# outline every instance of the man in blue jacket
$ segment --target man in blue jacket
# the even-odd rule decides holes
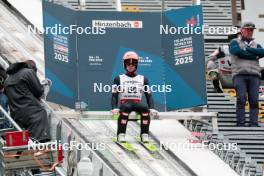
[[[236,113],[237,119],[237,126],[245,126],[245,106],[247,97],[248,95],[248,99],[250,107],[250,126],[254,127],[258,127],[258,111],[259,89],[261,73],[261,69],[259,63],[259,59],[264,57],[264,49],[258,44],[254,40],[254,38],[252,38],[255,26],[252,22],[247,22],[242,25],[241,33],[241,37],[236,38],[231,41],[229,46],[229,50],[231,54],[232,74],[233,82],[237,95]]]

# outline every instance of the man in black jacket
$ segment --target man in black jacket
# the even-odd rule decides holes
[[[44,142],[50,140],[47,113],[43,106],[41,104],[40,99],[43,94],[43,88],[41,85],[36,73],[37,69],[34,61],[30,60],[27,61],[13,64],[8,68],[7,73],[9,76],[5,82],[5,89],[9,102],[10,111],[11,115],[18,124],[23,128],[28,130],[30,134],[30,137],[40,142]]]

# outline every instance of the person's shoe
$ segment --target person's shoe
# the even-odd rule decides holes
[[[250,124],[249,127],[262,127],[260,125],[256,124],[254,125]]]
[[[143,133],[142,135],[141,133],[141,141],[145,143],[149,142],[149,135],[147,133]]]
[[[119,142],[123,142],[121,143],[126,142],[125,137],[125,133],[120,133],[119,135],[118,133],[117,140]]]

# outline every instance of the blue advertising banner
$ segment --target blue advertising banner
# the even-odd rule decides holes
[[[155,19],[159,19],[160,14],[144,13],[130,13],[108,12],[83,12],[83,11],[77,14],[78,22],[78,26],[82,27],[93,26],[97,23],[98,25],[115,24],[131,24],[131,26],[110,26],[105,29],[105,34],[91,35],[78,35],[77,38],[78,43],[79,67],[78,69],[80,77],[80,101],[86,102],[91,110],[105,110],[110,108],[111,93],[112,93],[111,87],[113,80],[116,76],[125,72],[122,63],[122,59],[124,52],[131,50],[136,51],[140,57],[140,62],[138,66],[138,74],[142,74],[149,79],[150,84],[158,84],[163,85],[163,71],[162,62],[160,58],[161,51],[161,36],[157,27],[160,23]],[[159,109],[164,110],[164,93],[154,93],[154,98],[156,106]],[[159,56],[159,60],[152,57]],[[138,26],[133,26],[134,24],[138,24]]]
[[[206,88],[205,71],[204,67],[205,63],[204,54],[204,40],[202,32],[203,23],[202,6],[195,6],[191,7],[174,10],[166,11],[163,16],[162,35],[162,46],[164,53],[164,58],[165,64],[164,64],[166,84],[171,85],[173,91],[166,93],[166,104],[167,110],[171,110],[184,108],[206,104],[207,101],[206,96]]]
[[[52,80],[53,85],[49,94],[48,99],[56,103],[71,107],[74,107],[77,97],[77,90],[78,88],[76,62],[77,64],[76,55],[76,33],[71,34],[67,34],[67,31],[62,31],[63,27],[72,25],[76,23],[75,18],[76,12],[72,10],[56,4],[50,3],[43,1],[43,14],[44,28],[45,32],[44,35],[44,44],[45,66],[45,76]]]
[[[88,106],[89,110],[110,110],[110,106],[113,80],[116,76],[125,72],[122,63],[122,57],[125,52],[133,50],[139,54],[140,58],[137,73],[145,76],[149,80],[149,84],[153,87],[152,92],[156,109],[160,111],[172,110],[191,107],[206,104],[206,95],[204,65],[203,34],[183,34],[175,33],[176,27],[183,27],[189,24],[196,28],[202,26],[203,22],[202,9],[200,5],[182,9],[168,11],[163,14],[162,25],[160,13],[152,13],[143,12],[139,13],[75,11],[62,6],[43,1],[44,21],[44,28],[50,28],[59,24],[63,27],[69,27],[63,32],[72,30],[72,34],[45,34],[45,63],[46,77],[52,80],[53,84],[48,100],[71,107],[77,102],[85,102]]]

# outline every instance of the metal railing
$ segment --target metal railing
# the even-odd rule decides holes
[[[6,118],[13,126],[17,131],[22,131],[22,127],[21,129],[19,126],[8,113],[4,110],[2,106],[0,104],[0,110],[4,115]]]

